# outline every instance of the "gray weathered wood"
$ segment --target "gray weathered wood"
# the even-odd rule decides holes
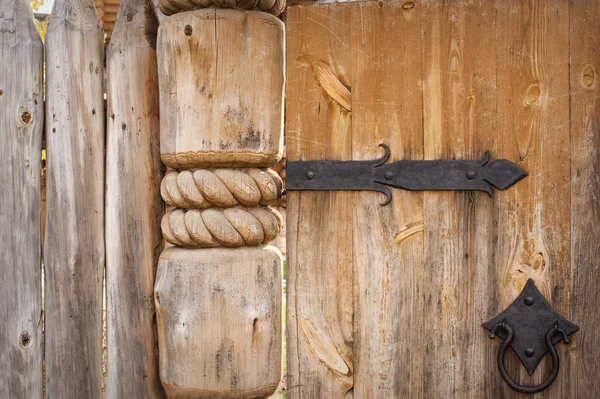
[[[47,74],[46,131],[48,160],[47,169],[47,225],[44,254],[46,275],[45,298],[45,347],[47,394],[49,398],[100,398],[102,377],[102,290],[105,255],[104,250],[104,125],[103,79],[104,73],[103,36],[92,0],[56,0],[46,36],[46,70]]]
[[[44,119],[42,81],[43,47],[29,3],[25,0],[0,0],[0,164],[3,168],[0,177],[0,297],[0,398],[39,398],[42,394],[42,340],[40,216],[40,181],[41,145]]]
[[[114,32],[107,50],[108,100],[106,168],[106,264],[108,370],[107,398],[156,398],[164,396],[158,373],[158,354],[153,295],[154,278],[161,249],[160,220],[164,206],[159,192],[160,182],[163,173],[159,150],[159,128],[158,81],[155,43],[158,23],[150,0],[123,0],[121,4]]]

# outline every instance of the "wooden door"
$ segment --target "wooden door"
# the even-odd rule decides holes
[[[429,1],[393,0],[290,7],[287,13],[287,154],[289,160],[370,160],[381,156],[380,142],[391,147],[391,162],[403,159],[477,159],[488,149],[493,159],[506,158],[529,172],[529,177],[505,191],[496,191],[492,197],[480,192],[412,192],[395,190],[389,206],[380,206],[381,194],[370,192],[289,192],[288,201],[287,374],[291,398],[470,398],[520,397],[501,380],[496,363],[499,340],[491,340],[481,324],[508,307],[531,277],[555,311],[582,327],[569,345],[557,345],[562,368],[554,384],[537,398],[591,398],[600,396],[600,291],[594,287],[600,276],[600,100],[597,74],[600,70],[600,1]],[[512,378],[525,384],[540,384],[550,372],[550,360],[546,357],[530,378],[512,352],[506,363]]]

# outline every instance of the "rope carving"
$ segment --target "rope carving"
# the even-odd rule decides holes
[[[201,169],[194,171],[171,172],[165,175],[161,183],[161,196],[168,205],[183,209],[197,208],[204,209],[214,207],[229,208],[240,204],[247,207],[251,207],[261,205],[266,206],[280,199],[283,185],[281,178],[276,172],[268,169],[263,170],[254,168],[248,169]]]
[[[282,13],[285,8],[286,0],[159,0],[159,8],[161,12],[168,16],[181,12],[213,7],[263,11],[276,16]]]
[[[203,210],[195,209],[189,210],[177,209],[164,215],[161,222],[162,233],[167,242],[177,246],[200,248],[253,246],[268,243],[277,237],[282,227],[282,216],[276,211],[267,207],[244,208],[240,207],[222,209],[212,208]]]

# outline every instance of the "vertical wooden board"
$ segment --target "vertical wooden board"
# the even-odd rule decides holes
[[[492,201],[484,192],[426,192],[424,201],[425,243],[424,287],[425,305],[421,311],[425,316],[423,332],[427,340],[424,359],[424,396],[434,398],[451,397],[472,398],[493,397],[500,383],[495,360],[495,345],[491,344],[481,324],[488,315],[496,310],[497,300],[494,294],[497,290],[496,266],[493,262],[492,240],[493,236]],[[424,149],[426,159],[475,159],[484,157],[485,151],[490,150],[494,158],[506,156],[495,150],[495,140],[505,140],[505,132],[499,133],[496,126],[496,50],[494,45],[496,30],[494,2],[459,1],[445,4],[435,1],[425,1],[422,9]],[[494,192],[495,200],[502,201],[504,193]]]
[[[0,175],[0,255],[0,292],[3,298],[0,303],[0,398],[38,398],[42,396],[42,323],[40,217],[40,189],[41,147],[44,117],[43,104],[43,47],[29,3],[25,0],[0,0],[0,57],[2,64],[0,71],[0,164],[2,168]]]
[[[498,277],[498,305],[483,317],[492,317],[511,303],[521,291],[528,278],[533,278],[542,293],[555,310],[566,317],[570,317],[571,260],[570,255],[570,171],[569,94],[569,4],[564,0],[540,2],[523,0],[518,2],[496,1],[497,101],[497,117],[498,139],[495,146],[498,154],[515,161],[529,173],[528,177],[495,199],[494,214],[497,242],[494,247],[494,270]],[[550,359],[546,358],[530,378],[514,355],[507,367],[512,378],[526,384],[540,384],[550,372]],[[553,386],[538,397],[557,398],[570,397],[570,380],[567,373],[560,373]],[[557,347],[560,357],[562,370],[570,370],[569,349],[564,343]],[[517,395],[503,382],[497,395],[512,396]]]
[[[352,206],[354,299],[354,398],[366,398],[418,397],[423,395],[423,346],[426,338],[422,333],[424,318],[422,313],[424,282],[423,255],[423,193],[394,190],[392,202],[386,207],[379,206],[383,199],[380,193],[366,192],[356,193],[356,202],[348,205]],[[352,160],[375,159],[383,155],[379,143],[386,143],[391,151],[390,162],[406,159],[423,159],[423,126],[421,76],[421,5],[417,2],[391,1],[387,2],[364,2],[351,4],[352,58]]]
[[[115,30],[107,50],[108,96],[106,182],[106,253],[106,266],[108,369],[107,398],[156,398],[165,396],[159,379],[155,310],[153,296],[156,268],[162,245],[160,222],[164,206],[160,194],[160,183],[163,173],[159,149],[159,111],[156,51],[156,35],[158,24],[151,0],[124,0],[121,4]]]
[[[291,398],[344,398],[352,387],[353,358],[352,353],[352,285],[353,273],[351,217],[354,193],[334,192],[290,192],[287,196],[287,337],[288,389]],[[287,38],[287,107],[286,111],[287,155],[289,160],[314,159],[351,159],[351,125],[350,88],[352,83],[351,50],[351,6],[335,4],[306,7],[289,7],[286,18]]]
[[[47,174],[47,227],[44,253],[46,277],[45,296],[45,348],[47,395],[52,398],[100,398],[102,375],[102,289],[105,257],[104,248],[104,112],[103,89],[104,69],[103,44],[104,38],[92,0],[58,0],[54,5],[46,37],[46,68],[47,80],[46,103],[46,132],[48,157]]]
[[[574,2],[570,3],[570,25],[571,147],[571,256],[572,281],[571,296],[572,304],[571,319],[582,328],[575,336],[570,350],[571,362],[568,372],[571,384],[570,394],[572,398],[600,397],[600,358],[597,352],[600,345],[600,337],[597,333],[600,322],[600,290],[598,290],[598,277],[600,273],[600,201],[600,38],[600,1]]]

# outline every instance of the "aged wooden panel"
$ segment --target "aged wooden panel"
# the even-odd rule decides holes
[[[43,47],[29,3],[25,0],[0,0],[0,100],[0,164],[2,168],[0,175],[0,254],[0,354],[0,398],[38,398],[42,396],[42,325],[40,207],[40,186],[41,146],[44,120],[42,79]]]
[[[417,397],[422,394],[423,368],[419,361],[427,337],[422,335],[422,327],[427,318],[422,317],[424,283],[428,273],[423,267],[423,193],[394,190],[391,206],[381,207],[382,195],[375,193],[360,193],[356,195],[356,202],[352,204],[354,303],[354,398],[369,398]],[[421,58],[414,55],[422,53],[421,34],[421,9],[411,2],[412,7],[405,6],[403,2],[365,2],[347,5],[352,9],[352,18],[346,22],[352,25],[351,57],[352,69],[352,160],[377,159],[382,153],[379,143],[387,143],[391,151],[390,163],[402,159],[423,159],[423,124],[421,78]]]
[[[582,327],[570,349],[571,358],[569,376],[571,398],[600,397],[600,357],[597,352],[600,347],[600,337],[597,333],[600,322],[600,291],[597,284],[600,273],[600,92],[600,2],[596,1],[578,2],[570,2],[570,61],[571,161],[571,260],[572,280],[571,295],[572,309],[571,318]]]
[[[160,255],[155,291],[159,337],[161,379],[169,397],[220,398],[261,398],[271,395],[279,383],[281,368],[281,253],[274,246],[258,247],[201,249],[169,248]]]
[[[492,199],[481,193],[395,193],[389,208],[379,208],[376,193],[288,193],[288,327],[288,368],[291,397],[344,397],[351,387],[354,397],[521,397],[502,382],[495,360],[500,340],[490,341],[480,324],[502,310],[513,301],[531,276],[556,311],[590,329],[574,336],[574,346],[559,345],[562,372],[552,387],[538,398],[595,397],[598,386],[594,372],[600,363],[594,359],[597,340],[593,335],[600,321],[593,316],[600,300],[592,286],[599,250],[597,243],[598,139],[598,4],[562,1],[473,2],[469,1],[441,2],[434,0],[320,5],[288,9],[288,154],[290,159],[348,159],[348,135],[351,131],[351,159],[371,159],[379,155],[375,145],[387,141],[395,159],[473,159],[490,149],[493,159],[507,158],[530,172],[530,176],[505,192],[495,192]],[[551,363],[547,358],[530,378],[512,353],[506,363],[515,380],[537,385],[546,378]],[[352,122],[341,132],[331,105],[350,111]],[[349,326],[339,320],[352,305],[353,312],[347,321],[354,331],[350,339],[339,339]],[[351,275],[339,259],[354,264]],[[354,287],[350,299],[344,291],[349,283]],[[308,319],[311,335],[305,332]]]
[[[352,233],[351,229],[353,193],[307,193],[289,193],[287,201],[287,370],[289,395],[293,398],[344,398],[352,386],[353,361],[352,354],[353,284]],[[352,158],[351,101],[352,62],[351,55],[351,30],[352,8],[335,5],[323,5],[312,7],[289,7],[286,18],[287,36],[287,68],[286,113],[287,155],[289,160],[312,159],[348,159]]]
[[[108,369],[107,398],[156,398],[164,396],[158,373],[158,354],[153,293],[155,273],[162,245],[160,222],[164,206],[160,196],[160,183],[162,175],[159,148],[159,127],[158,82],[156,52],[156,37],[158,22],[150,0],[122,0],[116,27],[107,51],[108,97],[106,183],[106,263]]]
[[[104,37],[92,0],[56,0],[46,36],[46,68],[47,80],[46,103],[46,134],[48,158],[47,173],[47,220],[44,255],[46,276],[45,297],[45,348],[47,396],[54,398],[99,398],[102,379],[102,288],[105,258],[104,251],[104,104],[103,98],[104,60]]]
[[[433,398],[456,397],[492,397],[500,383],[495,364],[495,344],[491,343],[481,325],[488,314],[496,309],[497,280],[493,260],[493,200],[482,192],[426,192],[424,203],[425,240],[424,247],[425,258],[423,287],[424,305],[421,312],[425,315],[422,331],[426,341],[423,359],[423,396]],[[458,1],[446,4],[436,1],[425,1],[422,6],[424,151],[426,159],[473,159],[482,158],[486,150],[490,150],[494,158],[506,156],[495,149],[494,140],[508,137],[498,133],[496,121],[496,49],[494,45],[496,37],[495,10],[493,2]],[[504,194],[496,192],[494,201],[502,201]],[[417,362],[413,360],[404,367],[413,368]]]
[[[491,272],[497,275],[497,306],[489,309],[490,314],[482,315],[485,319],[502,310],[516,298],[528,278],[532,278],[551,305],[561,314],[570,317],[570,219],[569,76],[569,10],[567,1],[551,1],[547,2],[522,1],[514,3],[496,2],[497,28],[496,40],[497,98],[497,124],[498,134],[495,143],[496,153],[515,161],[531,175],[512,189],[495,198],[494,214],[497,242],[492,249],[494,260]],[[514,379],[530,384],[537,384],[545,379],[550,369],[549,358],[530,378],[515,358],[510,364],[509,371]],[[568,372],[562,372],[551,389],[538,396],[556,398],[568,397],[570,392]],[[568,355],[570,348],[562,344],[558,346],[561,359],[561,368],[566,371],[571,367]],[[515,395],[503,382],[496,394]]]
[[[164,163],[171,168],[185,168],[213,166],[230,167],[247,166],[268,167],[278,162],[282,154],[283,142],[282,135],[284,64],[284,24],[274,16],[262,12],[219,9],[205,9],[179,13],[168,18],[162,23],[158,39],[160,69],[166,72],[160,75],[161,131],[161,156]]]

